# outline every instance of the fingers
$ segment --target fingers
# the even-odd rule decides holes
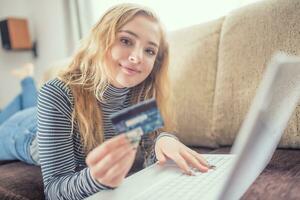
[[[185,146],[185,145],[174,139],[171,140],[167,137],[163,138],[162,138],[156,143],[155,150],[156,156],[158,160],[158,164],[163,164],[166,160],[168,158],[172,159],[179,167],[185,173],[190,175],[193,174],[189,166],[190,165],[192,166],[191,167],[195,168],[202,172],[207,172],[208,170],[208,164],[204,158],[201,155]]]
[[[166,157],[161,150],[162,149],[157,148],[155,151],[157,160],[158,160],[158,163],[159,165],[163,165],[166,161],[167,160]]]
[[[128,158],[128,154],[133,151],[132,147],[128,146],[129,147],[120,147],[111,152],[105,156],[102,160],[97,163],[91,166],[94,178],[101,178],[109,171],[112,166],[117,165],[120,163],[120,160],[126,159]]]
[[[188,148],[188,150],[201,164],[207,167],[209,167],[209,164],[204,157],[200,154],[193,150]]]
[[[185,150],[181,152],[182,157],[192,166],[202,172],[206,172],[208,171],[208,167],[200,162],[196,157],[196,156],[192,154],[188,151],[185,151]]]
[[[113,150],[119,148],[130,147],[130,144],[125,135],[126,134],[121,134],[105,142],[104,143],[97,147],[88,154],[86,161],[86,163],[90,166],[95,164],[101,160],[108,154]]]
[[[124,178],[127,174],[131,168],[132,165],[134,161],[136,150],[132,150],[128,156],[128,157],[122,159],[119,163],[115,165],[107,172],[106,176],[111,177],[112,180],[118,179],[119,177]]]
[[[136,150],[130,150],[132,151],[128,152],[127,156],[125,156],[111,167],[103,176],[103,177],[96,179],[100,182],[106,185],[111,187],[115,187],[121,184],[121,183],[127,174],[131,167],[133,163],[135,156]]]
[[[185,174],[192,175],[191,169],[190,168],[184,158],[179,154],[176,154],[172,157],[171,158],[178,166]]]

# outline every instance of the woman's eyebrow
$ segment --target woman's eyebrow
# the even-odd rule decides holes
[[[117,32],[124,32],[129,34],[137,38],[139,38],[139,36],[135,33],[129,30],[121,30]],[[154,46],[158,48],[159,47],[158,44],[154,43],[156,42],[148,41],[149,44]]]

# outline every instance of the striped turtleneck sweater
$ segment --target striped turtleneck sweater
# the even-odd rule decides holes
[[[45,84],[40,91],[38,101],[38,136],[39,156],[42,172],[46,199],[75,199],[77,200],[85,198],[95,193],[109,188],[96,181],[91,177],[90,170],[86,165],[85,161],[86,155],[83,150],[83,146],[81,141],[79,132],[75,125],[72,133],[72,119],[71,115],[74,105],[74,98],[69,87],[65,83],[58,79],[54,79]],[[99,102],[99,106],[102,111],[104,128],[104,136],[105,140],[109,139],[116,135],[115,131],[110,121],[109,116],[113,113],[130,106],[131,91],[127,88],[116,88],[111,85],[109,85],[104,94],[104,98],[108,101]],[[154,163],[156,158],[152,147],[152,153],[148,154],[149,158],[144,161],[148,164]],[[143,144],[151,147],[153,143],[149,137],[142,137]]]

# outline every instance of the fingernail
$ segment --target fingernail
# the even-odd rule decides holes
[[[215,169],[217,167],[214,165],[208,165],[208,168],[211,169]]]
[[[207,167],[210,166],[210,163],[206,160],[205,159],[205,163]]]
[[[125,135],[128,140],[131,144],[138,143],[139,143],[139,142],[141,139],[141,137],[143,133],[141,129],[135,129],[130,131],[125,133]]]
[[[207,166],[205,167],[208,167],[210,169],[215,169],[216,167],[216,166],[211,164],[207,161],[206,160]]]
[[[194,171],[190,169],[189,172],[190,177],[191,176],[195,176],[195,172]]]
[[[195,173],[190,167],[189,170],[184,173],[190,176],[194,176],[195,174]]]

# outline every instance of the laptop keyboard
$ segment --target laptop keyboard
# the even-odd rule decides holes
[[[181,200],[194,200],[205,199],[204,196],[209,193],[210,189],[211,189],[218,183],[222,180],[228,170],[229,165],[233,160],[233,156],[211,155],[204,156],[208,162],[212,165],[216,165],[216,168],[205,173],[203,173],[193,170],[195,176],[189,176],[182,173],[174,174],[166,174],[157,182],[153,185],[149,187],[146,191],[135,197],[134,200],[156,200],[160,199]]]

